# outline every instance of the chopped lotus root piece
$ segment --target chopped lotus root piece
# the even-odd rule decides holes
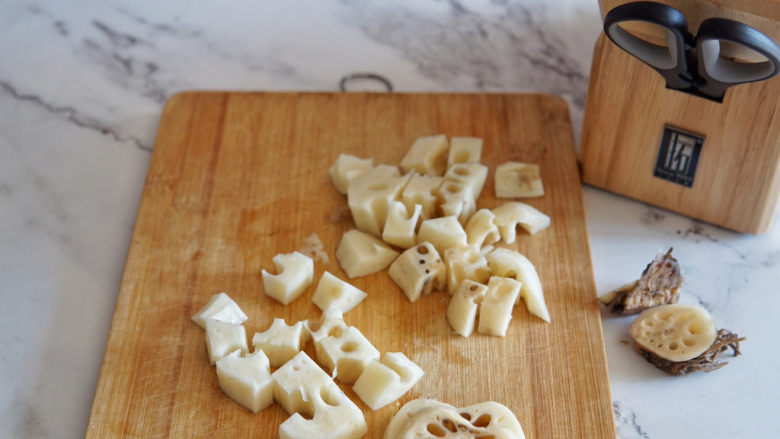
[[[388,271],[389,276],[402,290],[410,302],[415,302],[421,297],[444,288],[446,284],[446,277],[447,269],[435,247],[430,242],[423,242],[405,251],[393,262]]]
[[[516,198],[539,197],[544,195],[544,191],[543,184],[541,179],[538,165],[527,163],[509,161],[496,167],[495,172],[495,190],[497,198]]]
[[[725,329],[716,331],[714,318],[702,307],[693,305],[672,304],[657,307],[643,311],[634,321],[630,328],[630,333],[635,342],[635,349],[648,361],[671,375],[683,375],[701,370],[708,371],[717,369],[728,363],[717,361],[717,355],[731,347],[735,356],[739,355],[739,343],[745,340]]]
[[[449,144],[445,135],[436,135],[417,138],[407,153],[403,158],[400,163],[401,168],[406,172],[415,171],[422,174],[442,176],[446,170],[447,160],[447,152],[449,148]]]
[[[426,399],[418,399],[409,402],[402,407],[391,420],[384,433],[383,439],[441,438],[468,438],[525,439],[522,428],[513,412],[501,404],[492,401],[488,401],[463,408],[456,408],[448,404],[434,400]]]
[[[622,315],[635,314],[651,307],[667,304],[677,303],[679,299],[679,289],[683,282],[683,278],[677,261],[671,254],[673,249],[671,248],[664,254],[659,253],[653,261],[647,266],[638,280],[617,290],[604,295],[599,300],[606,305],[610,312]]]

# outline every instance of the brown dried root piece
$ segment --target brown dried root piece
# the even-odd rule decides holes
[[[649,308],[665,304],[677,303],[679,299],[679,288],[682,284],[683,280],[677,260],[671,254],[673,249],[671,248],[664,254],[660,254],[647,266],[638,280],[630,284],[602,296],[599,300],[606,305],[610,312],[622,315],[635,314]]]
[[[741,337],[733,333],[726,329],[720,329],[714,342],[705,352],[694,358],[688,361],[676,362],[665,359],[654,353],[642,347],[639,343],[635,342],[634,346],[638,353],[651,363],[660,369],[674,376],[681,376],[700,371],[710,372],[724,366],[729,363],[724,361],[721,362],[717,361],[719,355],[723,352],[731,348],[735,357],[741,355],[740,349],[740,343],[744,341],[746,337]]]

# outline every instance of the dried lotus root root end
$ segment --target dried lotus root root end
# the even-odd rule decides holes
[[[665,254],[659,253],[656,257],[645,269],[640,278],[634,282],[602,296],[599,300],[604,303],[610,312],[622,315],[636,314],[646,309],[660,305],[677,303],[679,299],[679,289],[683,282],[678,262],[671,254],[673,249],[671,247]]]
[[[403,406],[390,421],[384,435],[384,439],[441,438],[476,438],[513,439],[525,439],[524,433],[516,417],[507,407],[493,401],[489,401],[462,408],[456,408],[450,405],[439,401],[427,399],[416,399]]]
[[[643,311],[631,325],[630,330],[637,352],[658,368],[672,375],[679,376],[699,371],[710,371],[718,369],[728,363],[718,361],[718,355],[731,348],[735,356],[740,355],[739,344],[745,339],[725,329],[716,330],[714,320],[706,310],[700,306],[673,304],[661,306]]]

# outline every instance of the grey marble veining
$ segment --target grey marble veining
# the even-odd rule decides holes
[[[479,1],[475,0],[401,1],[314,0],[249,4],[238,0],[215,3],[142,1],[124,2],[85,0],[62,2],[0,0],[0,304],[0,438],[78,438],[84,433],[160,113],[166,100],[179,91],[194,89],[273,90],[335,90],[342,74],[370,70],[388,77],[400,91],[539,92],[561,95],[570,103],[575,137],[580,133],[593,45],[600,29],[597,3],[589,0]],[[600,294],[636,278],[656,251],[673,246],[686,279],[682,302],[705,305],[719,324],[748,337],[741,357],[717,372],[676,379],[668,377],[633,353],[627,330],[631,320],[602,314],[618,438],[779,437],[780,424],[777,420],[780,355],[774,348],[775,316],[780,315],[780,227],[777,218],[769,233],[756,237],[737,234],[586,186],[584,194],[594,271]]]
[[[625,407],[623,403],[619,401],[614,401],[613,406],[618,437],[622,439],[650,439],[650,437],[641,426],[636,413]]]
[[[486,5],[482,2],[460,2],[456,0],[438,2],[425,8],[412,4],[405,6],[346,0],[340,2],[349,7],[344,19],[349,25],[358,27],[371,39],[382,45],[393,48],[422,74],[443,89],[486,91],[531,91],[554,94],[565,98],[572,104],[574,125],[579,128],[584,107],[590,64],[590,57],[599,19],[598,10],[580,2],[571,1],[548,3],[493,1]]]

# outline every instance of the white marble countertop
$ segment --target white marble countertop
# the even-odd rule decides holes
[[[76,438],[84,435],[156,129],[164,102],[175,92],[188,89],[335,90],[340,76],[351,71],[376,71],[391,79],[398,91],[535,91],[563,95],[571,105],[575,135],[579,137],[593,45],[601,27],[596,0],[395,1],[315,0],[292,2],[241,2],[82,1],[58,2],[0,0],[0,347],[0,438]],[[776,336],[780,311],[780,220],[763,236],[750,236],[733,233],[586,186],[583,190],[596,283],[601,294],[637,276],[657,250],[673,245],[686,279],[682,302],[703,304],[719,323],[748,337],[741,355],[720,371],[677,378],[667,376],[643,360],[627,344],[629,319],[602,315],[618,437],[628,439],[779,437],[780,353]]]

